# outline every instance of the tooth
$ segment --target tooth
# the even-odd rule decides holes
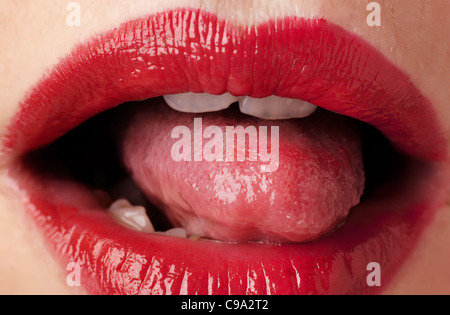
[[[239,101],[239,105],[241,112],[250,115],[260,118],[269,120],[272,119],[274,120],[296,118],[303,118],[312,114],[317,108],[317,106],[301,100],[277,97],[278,96],[272,96],[260,99],[253,98],[247,96]]]
[[[164,98],[167,104],[174,109],[182,112],[199,113],[219,111],[227,108],[233,103],[237,102],[239,99],[231,94],[227,93],[220,95],[213,95],[205,93],[195,93],[189,92],[189,93],[170,95],[165,95]]]
[[[144,207],[140,206],[134,206],[129,203],[126,199],[120,199],[115,202],[109,207],[108,211],[117,222],[122,225],[134,230],[146,233],[154,233],[155,230],[150,220],[147,215]]]
[[[198,235],[190,235],[189,238],[191,240],[197,241],[202,239],[202,237]]]
[[[176,237],[183,238],[187,238],[187,233],[185,229],[183,228],[174,228],[164,232],[156,232],[156,234],[160,234],[163,235]]]

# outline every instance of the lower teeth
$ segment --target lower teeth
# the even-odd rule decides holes
[[[151,222],[146,213],[146,209],[141,206],[135,206],[131,205],[129,201],[125,199],[119,199],[110,205],[108,212],[115,220],[118,223],[124,226],[137,231],[147,233],[154,233],[155,230]]]
[[[156,234],[157,234],[176,237],[181,238],[188,238],[188,236],[186,230],[183,228],[174,228],[164,232],[156,232]]]
[[[135,206],[125,199],[119,199],[110,205],[108,212],[114,219],[119,224],[136,231],[151,234],[155,234],[194,240],[199,240],[203,238],[197,235],[188,235],[186,229],[182,228],[173,228],[164,232],[156,231],[147,215],[146,210],[143,206]]]

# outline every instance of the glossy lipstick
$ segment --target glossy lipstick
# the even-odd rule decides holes
[[[302,99],[329,110],[364,121],[378,128],[401,150],[417,158],[438,162],[446,158],[445,142],[431,106],[406,76],[363,40],[326,20],[286,17],[248,28],[233,26],[204,11],[188,9],[176,9],[128,22],[77,47],[36,86],[22,103],[3,140],[4,149],[12,159],[11,176],[18,181],[29,209],[52,247],[64,262],[78,262],[82,266],[83,286],[89,293],[132,294],[316,294],[370,293],[378,292],[379,288],[367,287],[367,264],[377,261],[383,268],[384,282],[389,280],[409,253],[433,210],[440,202],[439,194],[423,183],[440,181],[435,166],[425,162],[412,162],[422,165],[420,174],[404,174],[402,194],[385,187],[377,200],[367,201],[356,207],[345,225],[329,237],[306,244],[287,245],[231,244],[174,239],[157,235],[145,235],[120,227],[112,220],[86,187],[71,180],[35,174],[16,166],[18,157],[32,150],[45,146],[94,115],[125,102],[190,91],[214,94],[229,93],[257,97],[273,95]]]

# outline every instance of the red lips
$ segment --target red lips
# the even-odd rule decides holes
[[[437,183],[440,179],[435,166],[428,162],[412,162],[407,166],[419,171],[402,173],[398,180],[378,191],[373,198],[354,208],[345,225],[330,236],[307,244],[283,245],[229,244],[192,241],[138,233],[119,226],[112,220],[87,188],[70,180],[39,174],[37,169],[23,169],[15,157],[48,144],[94,115],[124,102],[189,91],[219,94],[227,91],[233,94],[260,97],[272,95],[302,99],[329,110],[367,122],[380,130],[401,150],[417,158],[439,161],[446,158],[445,142],[430,104],[413,85],[410,80],[363,40],[326,21],[287,17],[249,28],[234,27],[206,12],[187,9],[177,9],[126,23],[79,46],[63,60],[36,86],[22,103],[20,110],[13,120],[4,139],[4,146],[12,160],[11,173],[25,193],[30,211],[52,246],[64,262],[79,262],[82,268],[82,285],[91,293],[133,294],[140,293],[236,294],[373,293],[380,289],[367,286],[367,264],[377,261],[382,267],[384,284],[392,277],[414,245],[429,216],[441,201],[439,193],[426,183]]]

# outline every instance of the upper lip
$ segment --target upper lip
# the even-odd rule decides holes
[[[367,122],[380,130],[400,149],[416,157],[431,160],[443,160],[447,155],[444,137],[431,105],[404,74],[375,49],[353,34],[323,20],[306,21],[301,18],[289,18],[289,28],[285,27],[285,18],[250,28],[245,32],[237,32],[213,15],[200,11],[179,9],[165,12],[126,23],[79,46],[53,69],[51,74],[42,79],[21,104],[20,110],[13,119],[3,140],[4,150],[14,156],[45,146],[94,115],[125,102],[190,91],[217,94],[229,92],[235,95],[246,95],[261,97],[272,95],[302,99],[329,110]],[[290,257],[278,267],[283,271],[289,263],[295,270],[295,254],[289,249],[276,249],[277,253],[283,252]],[[144,257],[150,247],[137,243],[129,255]],[[325,263],[326,255],[319,257],[318,251],[313,250],[315,257],[304,261],[311,269],[317,259],[318,263]],[[359,290],[360,283],[354,279],[344,291]],[[275,266],[265,265],[264,274],[274,272]],[[359,255],[353,263],[354,268],[363,261]],[[274,254],[266,248],[260,251],[269,257]],[[158,244],[153,244],[153,251],[164,251]],[[360,278],[363,272],[353,269],[354,276]],[[145,261],[149,269],[157,263]],[[191,271],[186,267],[184,277],[189,277]],[[327,270],[328,280],[336,276]],[[349,252],[358,251],[354,243]],[[223,253],[234,255],[227,247]],[[327,242],[323,247],[327,248],[334,242]],[[331,292],[338,292],[340,288],[332,288]],[[340,239],[349,239],[344,233]],[[113,234],[108,232],[108,237],[114,238]],[[243,246],[237,252],[246,251]],[[247,267],[256,262],[250,260]],[[127,289],[115,288],[119,292]],[[187,27],[183,21],[190,21]],[[337,255],[338,249],[330,255]],[[271,286],[267,283],[266,292]],[[231,270],[237,274],[239,270]]]
[[[78,47],[57,66],[50,76],[43,79],[23,103],[20,111],[14,118],[4,140],[6,150],[27,151],[47,144],[90,117],[107,109],[128,101],[147,99],[165,94],[174,94],[188,91],[218,94],[229,92],[235,95],[246,95],[261,97],[272,95],[302,99],[329,110],[364,121],[376,127],[403,150],[420,158],[442,161],[447,155],[444,138],[431,105],[406,76],[373,47],[337,26],[322,20],[313,20],[311,26],[302,25],[305,20],[293,19],[289,28],[283,27],[280,20],[271,25],[263,24],[237,35],[223,23],[215,21],[214,17],[193,10],[188,17],[192,23],[188,32],[177,16],[177,11],[166,11],[162,20],[144,19],[134,21]],[[277,22],[283,31],[269,32]],[[169,20],[174,24],[172,28],[164,27]],[[288,45],[294,37],[297,45]],[[210,26],[200,28],[200,22]]]

